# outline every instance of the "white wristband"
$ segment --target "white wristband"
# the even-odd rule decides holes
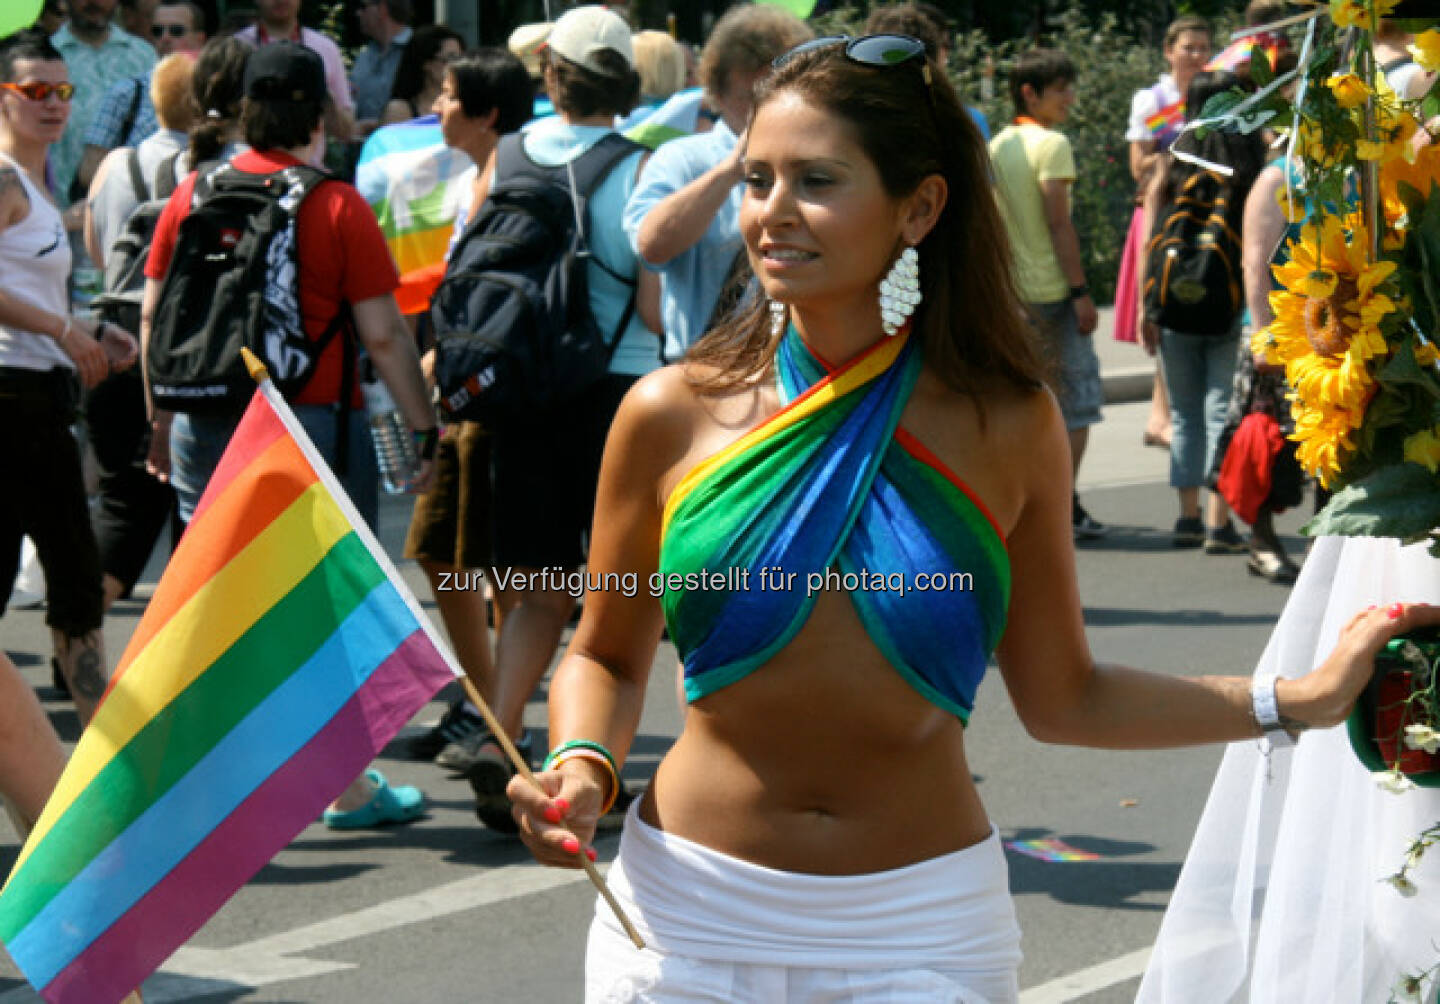
[[[1285,747],[1295,745],[1296,739],[1284,726],[1279,715],[1276,694],[1277,674],[1262,674],[1253,678],[1251,690],[1253,716],[1265,736],[1273,745]]]
[[[72,330],[72,325],[70,316],[68,314],[64,316],[64,324],[61,332],[56,338],[57,345],[63,347],[64,341],[66,337]]]

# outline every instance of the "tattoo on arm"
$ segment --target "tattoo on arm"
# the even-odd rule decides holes
[[[70,669],[70,685],[76,693],[93,702],[102,696],[107,683],[103,655],[103,636],[97,629],[84,635],[65,638],[63,647],[60,653],[62,664],[68,664]]]
[[[19,219],[23,219],[30,209],[30,203],[23,182],[17,170],[8,166],[0,166],[0,229]],[[13,202],[17,208],[6,213],[3,208]]]

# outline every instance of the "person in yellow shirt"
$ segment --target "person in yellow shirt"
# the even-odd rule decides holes
[[[1088,440],[1088,428],[1101,420],[1102,389],[1098,360],[1090,337],[1098,323],[1097,311],[1085,279],[1079,244],[1070,213],[1070,189],[1077,176],[1069,140],[1054,128],[1065,120],[1075,99],[1076,69],[1067,55],[1055,50],[1035,49],[1019,56],[1009,78],[1017,117],[989,142],[1000,207],[1012,248],[1017,285],[1030,318],[1052,363],[1052,379],[1069,434],[1073,475],[1077,472]],[[1085,510],[1076,496],[1072,496],[1072,531],[1076,541],[1101,537],[1108,529]]]

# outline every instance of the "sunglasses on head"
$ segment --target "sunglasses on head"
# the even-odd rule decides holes
[[[53,93],[63,102],[70,101],[75,91],[75,86],[69,82],[55,84],[43,82],[17,83],[4,82],[0,84],[0,88],[14,92],[32,101],[44,101]]]
[[[925,57],[924,43],[918,39],[910,36],[893,34],[876,34],[862,37],[840,36],[829,36],[810,40],[797,45],[775,59],[771,65],[778,69],[800,54],[843,44],[845,56],[852,61],[863,65],[882,68],[902,64],[918,57],[923,61]],[[929,81],[929,64],[922,64],[927,84]]]
[[[153,38],[159,39],[168,34],[171,38],[179,38],[184,36],[189,30],[186,26],[177,24],[161,25],[157,24],[151,26],[151,33]]]

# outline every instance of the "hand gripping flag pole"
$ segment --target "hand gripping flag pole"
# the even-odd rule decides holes
[[[525,757],[521,755],[467,673],[459,677],[468,698],[479,711],[487,727],[519,774],[529,783],[543,793],[543,789],[531,770]],[[614,913],[618,921],[637,949],[645,949],[645,942],[624,911],[593,862],[582,852],[577,857],[587,876]],[[265,364],[248,349],[241,349],[251,376],[269,396],[273,390]]]

